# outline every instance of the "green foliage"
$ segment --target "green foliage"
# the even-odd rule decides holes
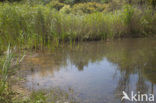
[[[90,2],[86,3],[83,3],[75,4],[72,9],[72,11],[76,13],[76,12],[81,11],[84,13],[89,13],[100,12],[104,11],[107,6],[106,4],[102,4],[94,2]]]
[[[59,10],[64,7],[65,4],[58,1],[52,1],[46,5],[51,8],[56,8],[54,9]]]
[[[64,0],[64,3],[68,4],[72,4],[75,3],[75,0]]]
[[[89,2],[94,2],[107,3],[112,0],[60,0],[58,1],[63,2],[67,4],[72,4],[76,3]]]
[[[4,62],[2,61],[1,60],[0,62],[2,62],[3,66],[1,67],[0,68],[1,68],[0,71],[0,102],[7,103],[12,102],[10,101],[11,95],[12,94],[9,90],[8,83],[7,82],[8,74],[8,70],[10,67],[13,56],[13,54],[10,49],[10,45],[8,48]]]
[[[0,63],[0,103],[44,103],[46,102],[46,98],[44,94],[41,92],[33,92],[30,97],[25,98],[27,99],[18,98],[16,97],[17,93],[12,90],[11,89],[9,85],[8,79],[9,75],[9,72],[8,72],[11,67],[13,63],[13,59],[14,58],[13,54],[13,50],[12,52],[10,47],[11,46],[9,46],[4,59],[1,56]],[[17,58],[17,61],[15,61],[14,62],[16,62],[15,65],[18,65],[22,60],[24,56],[20,59]]]
[[[60,11],[60,12],[68,14],[71,12],[71,7],[69,5],[65,5]]]
[[[123,6],[127,4],[126,3],[125,0],[110,0],[112,1],[108,3],[109,7],[107,8],[108,10],[106,11],[112,11],[122,9]]]
[[[23,0],[0,0],[0,2],[7,2],[5,1],[12,2],[19,2]]]
[[[156,0],[148,0],[149,3],[154,7],[156,7]]]
[[[126,24],[130,24],[131,22],[132,17],[134,13],[134,10],[132,6],[128,5],[124,7],[124,11],[125,15],[124,13],[125,18],[125,22]]]
[[[44,94],[45,93],[39,92],[33,92],[30,97],[31,98],[26,99],[28,100],[23,101],[23,103],[27,103],[25,102],[30,103],[48,103],[46,102],[46,98]],[[20,101],[20,103],[21,103],[21,102]]]
[[[121,10],[115,10],[112,12],[106,12],[102,4],[92,3],[87,3],[75,5],[74,4],[73,8],[68,5],[66,5],[59,11],[52,9],[48,6],[38,5],[30,6],[26,4],[22,5],[14,4],[10,4],[4,3],[6,4],[0,5],[0,40],[1,48],[6,45],[11,44],[11,46],[15,46],[22,48],[42,48],[47,45],[52,43],[53,45],[57,45],[61,42],[67,41],[82,40],[87,40],[106,39],[127,36],[138,36],[142,35],[147,36],[147,34],[155,34],[155,17],[156,19],[155,13],[153,16],[153,10],[149,8],[144,14],[141,10],[129,5],[124,6]]]

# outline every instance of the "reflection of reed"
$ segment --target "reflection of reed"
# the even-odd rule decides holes
[[[143,41],[145,42],[143,42],[139,41],[135,42],[128,44],[129,46],[127,46],[119,50],[118,48],[113,48],[114,50],[107,54],[107,59],[114,63],[118,64],[118,69],[120,72],[121,76],[118,82],[118,86],[117,86],[115,91],[117,95],[118,94],[122,92],[120,91],[127,91],[128,95],[130,92],[130,79],[133,74],[137,74],[137,80],[135,85],[136,89],[136,91],[140,91],[140,93],[146,93],[148,94],[150,90],[152,94],[154,92],[153,88],[154,90],[153,84],[155,80],[156,82],[156,75],[155,77],[156,72],[156,68],[155,70],[156,64],[156,49],[153,49],[152,45],[156,44],[156,42],[151,42]],[[151,86],[145,82],[148,81],[145,79],[148,79],[151,83],[152,81]],[[113,51],[117,51],[115,52],[113,54]],[[127,44],[123,44],[126,45],[128,45]],[[132,82],[134,82],[133,80]],[[113,58],[114,57],[116,58]]]
[[[67,62],[63,62],[65,61],[63,57],[62,57],[62,53],[58,53],[61,54],[61,55],[48,55],[40,54],[35,57],[30,57],[30,56],[25,58],[25,64],[29,65],[30,64],[31,64],[30,67],[26,67],[28,68],[32,68],[29,70],[32,72],[32,76],[34,71],[36,72],[36,70],[39,74],[39,75],[43,77],[44,76],[48,76],[46,75],[50,74],[52,75],[55,71],[59,71],[60,67],[60,66],[64,65],[65,67],[66,63]]]
[[[31,63],[35,65],[37,69],[41,69],[38,71],[40,71],[45,75],[50,72],[52,73],[54,71],[59,71],[60,67],[62,66],[66,66],[67,64],[67,59],[69,59],[71,63],[75,65],[80,71],[84,69],[84,66],[87,66],[89,62],[96,62],[101,60],[105,57],[111,62],[118,64],[120,72],[126,72],[126,75],[128,75],[136,73],[140,68],[142,72],[145,68],[145,64],[151,67],[155,67],[155,65],[156,59],[155,61],[156,56],[154,51],[156,51],[152,46],[156,44],[156,42],[152,41],[148,42],[148,40],[125,40],[125,41],[105,42],[101,42],[97,43],[95,42],[85,43],[81,43],[77,46],[69,47],[66,45],[64,45],[64,48],[60,48],[55,50],[55,53],[50,54],[49,52],[45,52],[44,54],[41,53],[37,56],[32,58],[28,56],[26,60],[25,60],[28,64]]]
[[[42,76],[47,76],[49,73],[52,74],[56,71],[60,70],[62,66],[64,66],[68,65],[67,59],[68,60],[72,63],[72,64],[76,66],[79,71],[83,71],[83,70],[86,65],[87,67],[90,62],[94,63],[95,62],[101,61],[104,57],[111,62],[117,64],[118,66],[118,70],[121,74],[121,77],[119,78],[118,85],[115,92],[127,91],[131,91],[129,90],[130,82],[130,76],[134,74],[138,74],[138,79],[136,84],[136,88],[138,91],[145,92],[149,91],[150,88],[152,93],[153,91],[153,86],[156,82],[156,75],[155,77],[156,69],[156,49],[152,47],[154,47],[156,43],[156,41],[152,40],[149,42],[150,41],[143,39],[145,40],[129,40],[109,42],[100,42],[96,43],[96,42],[85,43],[81,43],[77,46],[71,48],[66,45],[62,48],[60,48],[56,49],[55,53],[50,54],[49,52],[44,54],[39,54],[38,56],[34,57],[28,57],[25,59],[25,63],[28,64],[33,64],[33,68]],[[146,80],[145,77],[153,83],[150,87],[145,83],[147,81]]]

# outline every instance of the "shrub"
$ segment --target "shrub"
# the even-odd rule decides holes
[[[61,2],[69,4],[80,3],[89,2],[93,2],[106,3],[110,2],[112,0],[58,0]]]
[[[68,14],[71,12],[71,9],[69,5],[65,5],[60,11],[60,12]]]
[[[108,6],[107,9],[107,11],[113,11],[121,9],[124,4],[126,4],[125,1],[126,0],[110,0],[112,1],[108,3],[109,8]]]
[[[60,1],[52,1],[46,5],[51,8],[56,8],[54,9],[59,10],[64,7],[65,4],[63,3],[58,2]]]
[[[149,8],[150,9],[147,9],[145,10],[143,15],[140,20],[141,20],[141,23],[140,23],[142,26],[142,31],[145,35],[149,35],[146,33],[154,34],[156,31],[155,27],[156,29],[156,13],[153,13],[153,10]]]
[[[108,6],[105,4],[101,4],[94,2],[90,2],[86,3],[83,3],[75,4],[72,9],[73,12],[82,11],[84,13],[90,13],[97,12],[101,12]]]

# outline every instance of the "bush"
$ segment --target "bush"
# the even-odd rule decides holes
[[[46,5],[51,8],[56,8],[54,9],[59,10],[64,7],[65,4],[63,3],[58,2],[60,1],[52,1]]]
[[[69,5],[65,5],[60,11],[60,12],[68,14],[71,12],[71,9]]]
[[[61,2],[69,4],[81,3],[88,2],[93,2],[106,3],[110,2],[112,0],[58,0]]]
[[[107,6],[106,4],[101,4],[94,2],[90,2],[86,3],[83,3],[75,4],[72,9],[73,12],[82,11],[84,13],[89,13],[100,12],[104,11]]]
[[[144,12],[143,16],[141,18],[141,23],[140,23],[142,26],[142,32],[146,35],[150,35],[146,33],[154,34],[156,31],[155,27],[156,29],[156,13],[154,13],[152,9],[148,8],[150,9],[146,9]]]
[[[107,4],[109,4],[109,8],[108,6],[107,11],[113,11],[117,10],[122,9],[123,5],[126,4],[125,0],[110,0],[112,1]]]

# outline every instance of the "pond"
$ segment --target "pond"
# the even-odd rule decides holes
[[[21,69],[20,75],[22,75],[25,79],[24,87],[30,90],[38,91],[41,90],[45,90],[49,91],[53,88],[59,88],[68,92],[72,90],[72,95],[78,99],[80,103],[121,103],[122,91],[125,91],[129,96],[132,90],[135,94],[136,93],[156,94],[156,43],[155,39],[149,39],[133,39],[117,40],[109,41],[85,42],[76,44],[71,46],[65,45],[59,48],[54,51],[49,51],[49,50],[42,52],[32,53],[26,56],[22,64]],[[125,103],[129,103],[127,100]]]

